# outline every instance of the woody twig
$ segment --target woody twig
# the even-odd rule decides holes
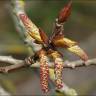
[[[25,60],[22,60],[16,59],[11,56],[0,56],[0,62],[2,63],[6,63],[11,64],[7,66],[9,67],[5,66],[7,67],[0,67],[0,72],[4,72],[5,73],[11,70],[17,69],[23,67],[30,66],[32,68],[40,68],[40,66],[39,62],[38,62],[31,64],[30,65],[25,62]],[[85,62],[81,60],[69,61],[67,60],[63,62],[63,68],[73,69],[79,67],[95,66],[96,66],[96,58],[92,58],[94,59],[89,59],[89,60]],[[54,68],[54,66],[53,62],[50,62],[50,65],[47,66],[50,68]],[[2,68],[6,70],[7,71],[3,71]],[[13,66],[15,67],[10,67]]]

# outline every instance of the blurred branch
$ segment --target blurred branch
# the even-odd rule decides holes
[[[5,90],[1,85],[0,88],[0,96],[5,96],[3,95],[7,96],[11,96],[11,94]]]
[[[39,62],[38,62],[31,64],[26,62],[26,60],[27,59],[23,60],[16,59],[10,56],[0,56],[0,62],[5,63],[11,64],[11,65],[4,67],[0,67],[0,72],[5,73],[9,71],[23,67],[25,67],[29,66],[33,68],[39,68],[40,66]],[[81,67],[86,66],[84,67],[91,65],[96,65],[96,58],[92,59],[91,59],[85,62],[81,61],[82,60],[72,61],[65,61],[63,64],[63,68],[71,68],[72,69],[77,67]],[[77,94],[75,90],[71,88],[70,88],[64,83],[63,82],[63,87],[60,89],[56,89],[56,94],[60,94],[58,96],[61,94],[64,94],[62,96],[65,94],[68,96],[73,96],[71,95],[76,96],[77,96]],[[55,81],[54,70],[53,71],[54,66],[53,62],[50,62],[50,65],[47,65],[50,67],[50,71],[49,71],[51,75],[50,74],[50,79],[54,82]]]
[[[40,66],[39,62],[38,62],[31,64],[27,64],[25,60],[22,60],[16,59],[10,56],[0,56],[0,62],[7,63],[11,64],[11,65],[4,67],[0,67],[0,72],[4,72],[5,73],[11,70],[17,69],[22,67],[29,66],[33,68],[39,68]],[[77,67],[82,67],[86,66],[84,67],[91,65],[96,65],[96,58],[92,59],[89,59],[89,60],[85,62],[81,60],[71,61],[65,61],[63,64],[63,68],[69,68],[73,69]],[[50,62],[50,65],[47,65],[51,68],[54,68],[54,66],[53,62]]]

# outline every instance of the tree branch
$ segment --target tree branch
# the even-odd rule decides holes
[[[36,27],[36,25],[32,22],[31,21],[28,17],[24,9],[24,1],[22,0],[11,0],[12,4],[12,15],[16,28],[16,29],[20,34],[22,36],[23,40],[26,44],[28,48],[33,49],[33,54],[41,49],[42,49],[42,44],[37,44],[33,41],[36,39],[37,40],[41,38],[40,36],[38,27]],[[7,63],[11,64],[11,65],[4,67],[0,67],[0,72],[6,73],[7,72],[11,70],[16,69],[23,67],[27,67],[28,66],[34,68],[39,68],[40,66],[40,64],[37,60],[37,62],[32,64],[27,62],[26,58],[25,60],[19,60],[9,56],[0,56],[0,62]],[[56,20],[56,24],[54,29],[57,29],[53,31],[58,31],[55,33],[53,32],[54,36],[55,35],[59,32],[62,31],[63,34],[63,26],[64,25],[60,24],[65,22],[70,13],[70,10],[71,6],[70,5],[72,3],[68,3],[70,4],[60,12],[59,17],[57,22]],[[96,59],[94,58],[95,59],[91,59],[85,62],[81,61],[82,60],[72,61],[66,61],[63,63],[63,67],[65,68],[69,68],[73,69],[73,68],[92,65],[96,65]],[[69,96],[75,96],[77,95],[74,89],[72,89],[65,85],[65,83],[63,83],[64,87],[63,85],[62,89],[57,89],[59,92],[67,94]],[[49,70],[52,69],[52,72],[50,72],[50,76],[51,80],[55,83],[56,77],[55,79],[54,68],[54,63],[49,61],[48,66],[49,66]],[[29,34],[29,33],[31,29],[32,35],[33,37],[31,38]],[[35,39],[33,38],[35,35]],[[59,29],[57,28],[60,27]],[[69,10],[67,10],[68,8]],[[63,16],[63,20],[62,18]]]
[[[40,66],[39,62],[38,62],[31,64],[27,64],[25,60],[22,60],[16,59],[10,56],[0,56],[0,62],[11,64],[11,65],[3,67],[0,67],[0,72],[6,73],[7,72],[11,70],[17,69],[22,67],[29,66],[33,68],[39,68]],[[91,65],[96,65],[96,58],[92,59],[89,59],[89,60],[85,62],[81,60],[71,61],[66,61],[63,63],[63,67],[65,68],[69,68],[73,69],[77,67],[82,67],[86,66],[84,67]],[[54,66],[53,62],[50,62],[50,65],[47,65],[51,68],[55,67]]]
[[[23,60],[16,59],[10,56],[0,56],[0,62],[2,63],[6,63],[11,64],[11,65],[4,67],[0,67],[0,72],[5,73],[9,71],[23,67],[27,67],[28,66],[32,68],[39,68],[40,66],[39,62],[34,63],[32,64],[28,64],[27,65],[26,60],[27,59]],[[82,60],[70,61],[66,61],[63,63],[63,67],[65,68],[69,68],[73,69],[77,67],[83,67],[84,65],[84,67],[92,65],[96,65],[96,58],[92,59],[91,59],[85,62],[81,61]],[[56,94],[60,94],[59,95],[64,93],[65,94],[68,96],[74,95],[72,96],[77,96],[77,94],[75,90],[71,88],[70,88],[64,83],[63,82],[63,87],[60,89],[56,89],[56,92],[61,92]],[[50,69],[51,71],[50,70],[51,74],[50,72],[51,76],[50,74],[51,77],[50,77],[53,82],[54,82],[55,78],[54,79],[54,70],[53,71],[51,70],[53,67],[54,69],[54,66],[53,62],[49,62],[51,63],[47,63],[51,65],[48,65],[51,69]]]
[[[84,67],[91,65],[96,65],[96,58],[92,58],[94,59],[90,59],[86,61],[85,62],[81,60],[71,61],[65,61],[64,64],[64,68],[70,68],[74,69],[76,67],[82,67],[86,66]]]

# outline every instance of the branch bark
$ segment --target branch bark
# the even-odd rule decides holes
[[[0,62],[11,64],[11,65],[3,67],[0,67],[0,72],[6,73],[7,72],[11,70],[17,69],[23,67],[29,66],[33,68],[39,68],[40,66],[39,62],[38,62],[31,64],[27,64],[25,60],[22,60],[16,59],[10,56],[0,56]],[[85,62],[81,60],[71,61],[66,61],[68,60],[64,61],[63,66],[63,68],[69,68],[73,69],[77,67],[82,67],[86,66],[84,67],[91,65],[96,65],[96,58],[92,59],[89,59],[89,60]],[[51,65],[47,65],[50,67],[48,68],[54,68],[54,63],[52,62],[48,63]]]
[[[27,65],[26,60],[22,60],[16,59],[10,56],[0,56],[0,62],[7,63],[11,64],[11,65],[4,67],[0,67],[0,72],[5,73],[9,72],[9,71],[23,67],[27,67],[28,66],[32,68],[39,68],[40,66],[39,62],[34,63],[32,64],[28,64]],[[92,65],[96,65],[96,58],[92,59],[91,59],[85,62],[81,61],[82,60],[70,61],[65,61],[63,64],[63,68],[69,68],[73,69],[77,67],[83,67],[84,65],[84,67]],[[63,82],[63,87],[60,89],[56,89],[56,92],[58,94],[57,92],[60,92],[60,94],[66,94],[68,96],[73,96],[71,95],[76,96],[77,96],[77,93],[74,89],[70,88]],[[51,70],[52,69],[54,69],[54,64],[55,63],[51,62],[47,64],[51,64],[47,66],[51,67],[50,68],[50,71],[49,70],[50,74],[50,79],[54,82],[55,81],[54,70]]]

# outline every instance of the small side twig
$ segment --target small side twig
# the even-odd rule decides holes
[[[92,58],[94,59],[90,59],[85,62],[81,60],[71,61],[65,61],[64,64],[64,68],[73,68],[74,69],[76,67],[82,67],[86,66],[84,67],[91,65],[96,65],[96,58]]]
[[[18,60],[10,56],[0,56],[0,62],[2,62],[7,63],[12,65],[1,67],[0,68],[0,72],[6,73],[11,70],[19,68],[25,66],[25,64],[23,60]]]

